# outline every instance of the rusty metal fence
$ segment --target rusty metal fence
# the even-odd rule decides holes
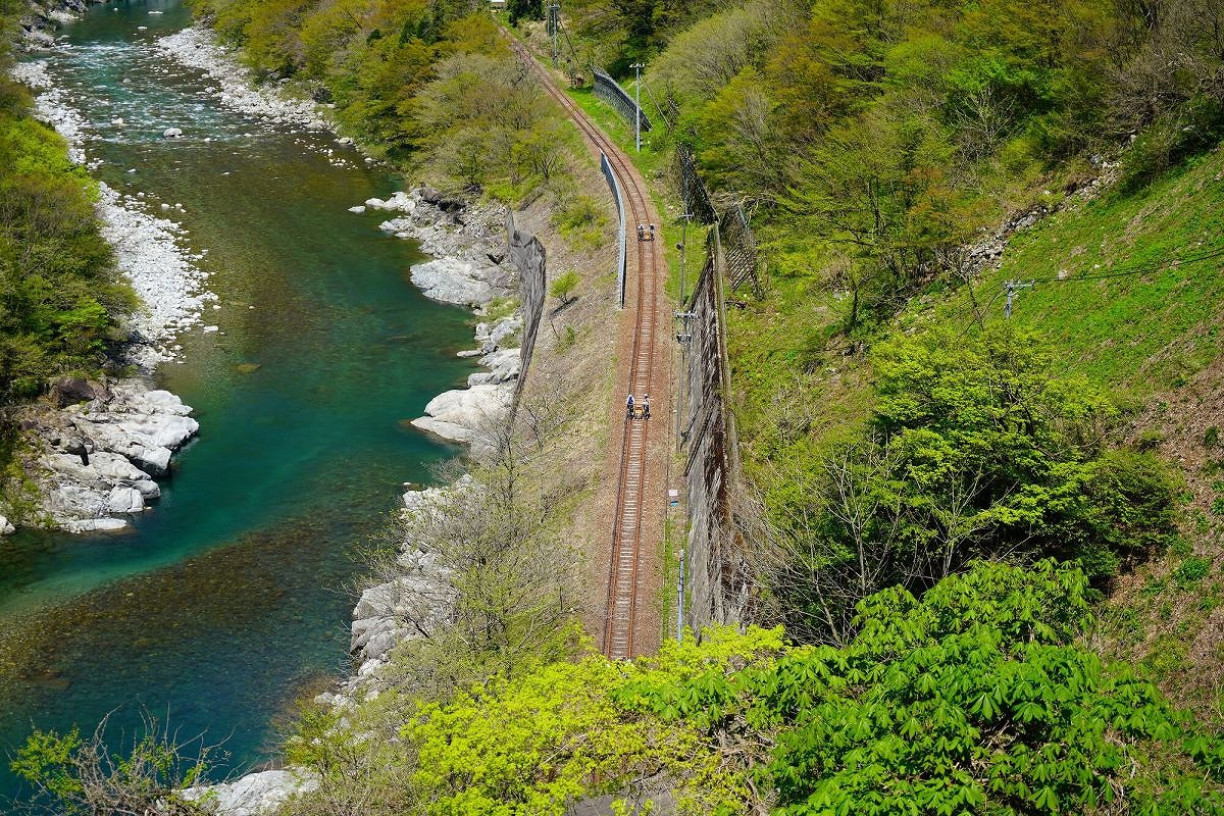
[[[738,203],[720,213],[697,169],[695,158],[690,147],[680,143],[675,150],[681,189],[687,212],[704,224],[718,224],[721,232],[726,271],[731,290],[736,292],[745,286],[750,287],[755,297],[761,298],[763,293],[757,272],[759,260],[755,236],[749,224],[747,214]]]
[[[685,310],[687,366],[682,374],[687,380],[688,403],[682,406],[682,439],[686,448],[685,484],[688,525],[686,549],[688,599],[684,616],[686,624],[696,634],[710,624],[727,624],[742,621],[752,579],[743,550],[743,543],[733,517],[731,496],[739,487],[739,467],[733,415],[728,408],[729,372],[726,346],[724,281],[726,260],[716,225],[707,238],[707,259]]]

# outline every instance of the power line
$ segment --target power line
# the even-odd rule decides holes
[[[1026,281],[1006,280],[993,297],[983,304],[978,304],[972,299],[947,318],[957,324],[966,311],[972,311],[973,315],[957,337],[963,337],[974,325],[980,325],[982,320],[1000,298],[1006,297],[1005,314],[1009,318],[1014,296],[1017,290],[1030,287],[1039,283],[1064,283],[1110,279],[1169,270],[1174,264],[1178,267],[1224,257],[1224,246],[1191,255],[1179,257],[1171,257],[1161,261],[1122,266],[1099,274],[1057,276]]]
[[[1220,257],[1224,257],[1224,247],[1196,255],[1181,257],[1174,257],[1158,262],[1147,262],[1130,266],[1122,266],[1099,274],[1058,276],[1051,278],[1038,280],[1037,282],[1063,283],[1079,281],[1099,280],[1163,271],[1175,264],[1179,266],[1195,263]]]
[[[1111,279],[1166,271],[1175,267],[1180,267],[1212,259],[1224,257],[1224,246],[1189,256],[1175,257],[1167,257],[1162,261],[1148,262],[1115,268],[1107,272],[1084,275],[1060,275],[1053,277],[1022,282],[1014,280],[1006,280],[1003,285],[1003,291],[1006,295],[1005,317],[1010,320],[1013,304],[1013,298],[1018,289],[1031,288],[1037,283],[1065,283]]]

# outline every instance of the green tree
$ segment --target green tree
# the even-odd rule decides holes
[[[110,248],[101,236],[93,205],[96,187],[83,170],[68,161],[66,144],[48,127],[29,118],[27,94],[8,80],[0,80],[0,165],[6,169],[0,175],[0,407],[39,394],[51,378],[71,370],[96,371],[103,362],[105,349],[115,339],[117,318],[135,306],[134,294],[118,277]]]
[[[802,464],[782,474],[796,488],[775,493],[776,557],[766,564],[781,616],[796,637],[806,640],[844,642],[854,632],[853,611],[860,599],[894,585],[921,591],[979,558],[1055,556],[1080,563],[1093,579],[1102,580],[1167,543],[1175,533],[1173,480],[1151,454],[1111,449],[1108,434],[1117,412],[1104,394],[1081,381],[1052,376],[1052,355],[1036,336],[1002,327],[971,335],[933,332],[879,344],[872,352],[877,394],[867,436],[827,449],[815,473]]]
[[[680,813],[879,814],[964,814],[1118,812],[1224,814],[1218,773],[1224,745],[1167,704],[1153,685],[1123,667],[1107,665],[1077,642],[1092,624],[1088,580],[1081,571],[1046,560],[1024,568],[982,563],[939,583],[921,598],[899,588],[879,593],[858,604],[858,635],[842,647],[788,645],[780,631],[709,629],[701,641],[667,642],[656,656],[620,663],[597,656],[540,667],[512,682],[497,678],[415,711],[400,732],[419,752],[413,782],[426,813],[564,814],[576,802],[601,793],[646,809],[664,788]]]
[[[980,565],[963,577],[948,578],[919,601],[901,589],[883,593],[860,606],[862,634],[839,656],[818,650],[798,653],[778,667],[779,686],[771,698],[792,709],[795,727],[782,732],[770,772],[778,787],[781,813],[965,813],[1027,812],[1065,814],[1090,812],[1098,808],[1128,808],[1151,813],[1218,813],[1224,810],[1218,787],[1209,780],[1210,752],[1182,741],[1195,734],[1188,719],[1172,711],[1150,683],[1119,667],[1107,667],[1095,656],[1071,642],[1089,619],[1084,575],[1043,562],[1030,573],[1008,567]],[[1153,755],[1195,756],[1208,767],[1181,774]],[[823,676],[828,693],[804,700],[805,689],[789,678]]]

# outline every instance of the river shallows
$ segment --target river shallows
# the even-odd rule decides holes
[[[346,208],[394,190],[393,180],[366,168],[355,152],[335,146],[332,137],[287,132],[222,109],[202,75],[171,63],[152,43],[189,22],[178,2],[127,2],[99,6],[65,29],[68,46],[46,57],[52,75],[93,128],[85,152],[103,163],[95,174],[121,192],[144,192],[157,216],[162,203],[184,207],[169,213],[188,230],[191,247],[210,250],[204,265],[221,309],[206,307],[204,321],[221,329],[207,335],[197,328],[183,337],[185,363],[163,365],[157,380],[195,408],[202,435],[183,454],[162,499],[129,536],[94,538],[24,534],[0,542],[0,752],[12,751],[34,727],[64,729],[78,722],[86,731],[113,709],[117,726],[135,722],[142,704],[191,735],[206,729],[240,767],[274,755],[273,725],[297,691],[344,666],[351,595],[347,590],[362,568],[352,557],[384,528],[404,483],[426,481],[430,463],[457,453],[403,426],[432,396],[462,381],[473,368],[453,355],[472,341],[465,312],[426,301],[408,282],[412,245],[379,234],[377,214],[353,215]],[[3,760],[0,795],[15,790]],[[169,126],[184,130],[181,140],[160,137]]]

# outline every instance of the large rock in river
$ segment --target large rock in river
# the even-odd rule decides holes
[[[425,409],[428,416],[412,420],[412,425],[447,439],[470,444],[473,456],[484,456],[496,450],[498,432],[504,427],[515,387],[510,382],[498,384],[484,384],[465,389],[444,392],[429,402]]]
[[[444,302],[462,305],[484,305],[493,300],[496,294],[492,280],[501,277],[502,272],[494,267],[483,267],[471,261],[450,257],[444,257],[414,265],[411,269],[412,282],[421,289],[427,297]]]
[[[65,399],[80,400],[58,412],[27,423],[38,436],[44,451],[37,461],[41,471],[43,510],[53,524],[73,533],[121,529],[128,524],[124,517],[143,511],[148,502],[161,494],[152,477],[167,474],[172,453],[198,432],[198,423],[188,415],[191,409],[169,392],[149,389],[143,381],[129,380],[103,386],[83,381],[63,381],[58,389]]]

